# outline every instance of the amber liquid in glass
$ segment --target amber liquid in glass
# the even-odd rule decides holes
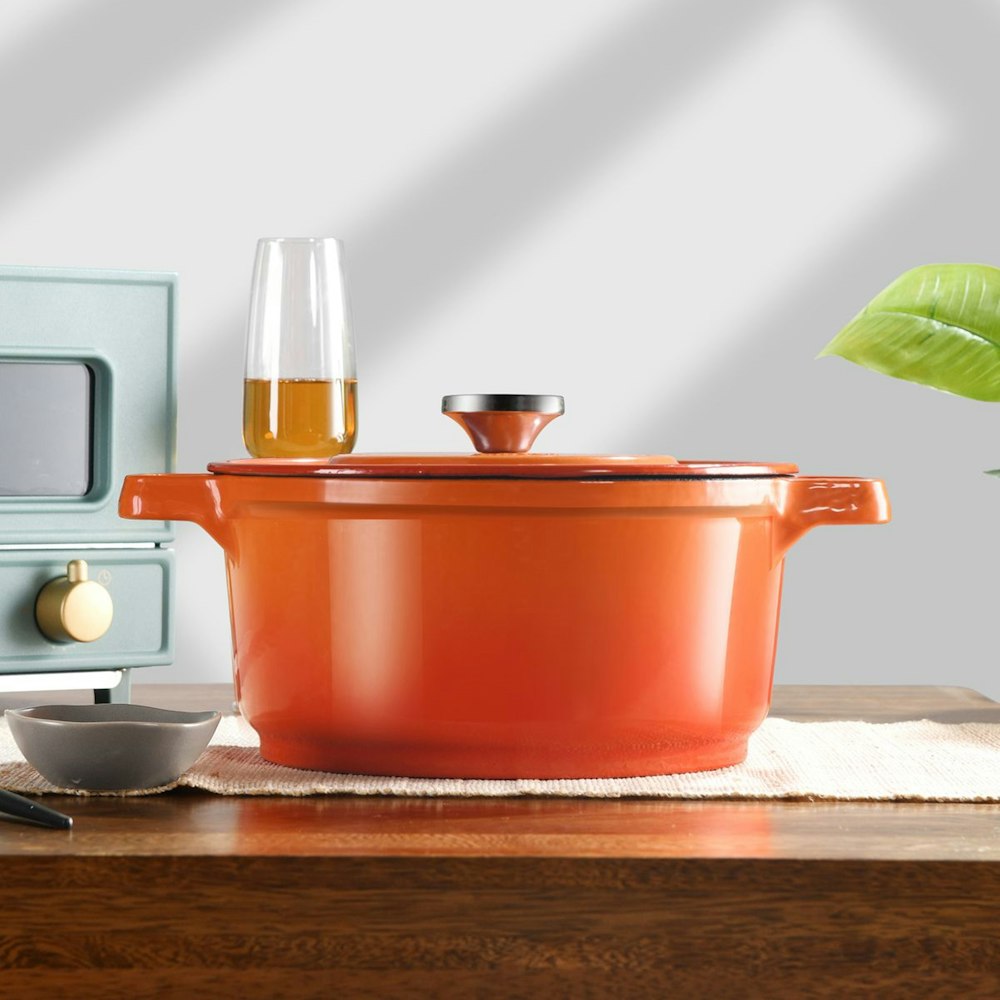
[[[356,379],[332,380],[294,379],[246,379],[244,389],[244,442],[250,454],[256,457],[283,457],[324,458],[352,451],[356,440],[357,384]]]

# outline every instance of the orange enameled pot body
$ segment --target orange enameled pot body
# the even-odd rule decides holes
[[[259,733],[264,758],[296,767],[377,774],[517,778],[626,776],[717,768],[743,760],[748,737],[765,717],[770,700],[784,553],[797,537],[816,524],[887,521],[885,492],[880,481],[776,476],[736,478],[579,481],[167,474],[127,477],[120,505],[123,516],[197,521],[223,546],[227,560],[236,687],[242,712]]]

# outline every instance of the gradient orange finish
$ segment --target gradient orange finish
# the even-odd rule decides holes
[[[748,737],[765,717],[770,701],[784,554],[797,537],[816,525],[883,522],[890,517],[884,486],[877,480],[795,477],[581,481],[164,474],[126,478],[119,508],[124,517],[195,521],[226,550],[236,684],[241,710],[260,735],[262,755],[280,764],[324,770],[423,776],[570,778],[653,774],[717,768],[743,760]]]

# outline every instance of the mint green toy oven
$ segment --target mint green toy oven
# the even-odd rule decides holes
[[[132,668],[168,664],[173,660],[174,564],[170,523],[119,519],[118,496],[125,474],[174,471],[176,414],[176,275],[165,273],[0,266],[0,686],[0,690],[93,688],[96,701],[129,701]],[[91,597],[98,597],[100,636],[77,628],[81,591],[55,602],[72,627],[56,628],[39,612],[38,595],[51,582],[60,596],[79,575],[82,561]]]

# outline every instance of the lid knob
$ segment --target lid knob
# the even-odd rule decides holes
[[[483,453],[525,453],[530,449],[542,428],[564,412],[564,398],[557,395],[483,394],[446,395],[442,401],[442,412],[460,424],[470,437],[477,451]]]

